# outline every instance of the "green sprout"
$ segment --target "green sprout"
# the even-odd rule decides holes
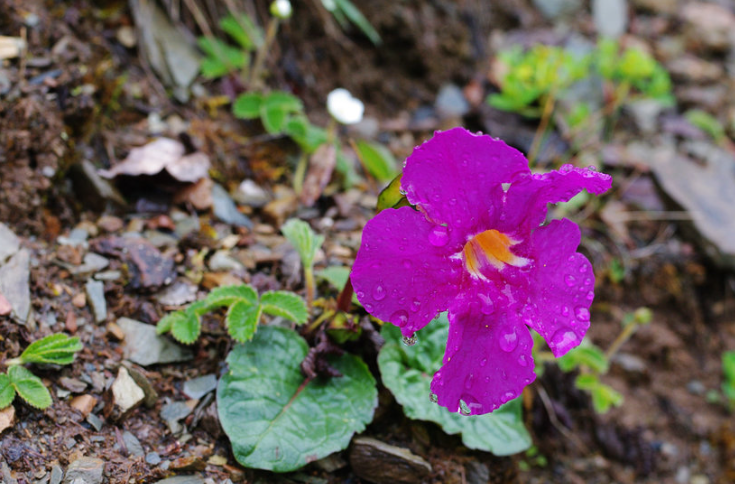
[[[289,242],[294,246],[299,254],[303,266],[306,291],[306,296],[307,306],[311,308],[314,300],[315,290],[315,283],[313,271],[314,258],[324,241],[324,237],[316,234],[307,222],[296,219],[290,219],[281,227],[281,231]]]

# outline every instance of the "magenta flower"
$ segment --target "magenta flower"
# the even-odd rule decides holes
[[[581,240],[579,227],[568,219],[554,220],[544,225],[548,203],[565,202],[584,189],[598,195],[611,188],[611,176],[569,165],[546,174],[532,174],[523,155],[499,140],[456,128],[442,132],[415,149],[406,161],[401,184],[410,203],[415,206],[384,210],[366,224],[351,278],[358,299],[373,316],[398,326],[405,338],[411,338],[440,312],[448,311],[450,330],[442,367],[431,381],[432,398],[450,410],[470,414],[485,414],[519,395],[524,387],[535,379],[530,327],[543,336],[555,356],[560,357],[579,344],[591,323],[589,308],[594,297],[594,274],[590,262],[576,250]]]

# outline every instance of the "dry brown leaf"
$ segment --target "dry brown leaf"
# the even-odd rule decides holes
[[[321,195],[324,189],[330,180],[336,165],[336,149],[334,145],[330,144],[323,144],[313,153],[310,159],[309,169],[305,178],[300,198],[302,204],[308,207],[312,206]]]

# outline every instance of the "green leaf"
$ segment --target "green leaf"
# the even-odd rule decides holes
[[[289,242],[295,247],[299,254],[304,268],[312,268],[314,257],[324,241],[324,237],[316,234],[307,222],[297,219],[290,219],[281,226],[281,231]]]
[[[372,419],[377,400],[375,381],[364,362],[355,356],[348,354],[330,359],[330,364],[345,376],[337,378],[306,380],[299,366],[309,350],[306,342],[292,330],[267,326],[261,328],[249,344],[235,346],[227,359],[229,371],[219,382],[217,393],[217,406],[221,424],[230,439],[235,457],[242,466],[282,472],[292,471],[347,447],[353,434],[362,431]]]
[[[270,315],[283,317],[300,325],[305,323],[308,318],[308,310],[306,304],[302,298],[292,292],[280,291],[271,291],[264,293],[261,297],[261,307],[263,312]]]
[[[172,321],[171,330],[171,335],[180,343],[188,345],[194,343],[201,333],[201,323],[197,314],[196,311],[187,309]]]
[[[156,333],[160,335],[168,332],[172,329],[174,321],[187,316],[184,315],[184,311],[176,311],[168,314],[159,320],[156,326]]]
[[[275,91],[270,93],[264,98],[264,107],[277,107],[288,113],[295,113],[302,112],[304,108],[303,104],[299,98],[289,93],[282,91]]]
[[[260,111],[263,101],[263,96],[258,93],[246,93],[237,97],[232,107],[233,114],[238,118],[243,119],[254,119],[260,117]]]
[[[76,352],[81,351],[82,345],[78,337],[71,337],[62,333],[47,336],[30,344],[23,352],[20,356],[21,363],[33,363],[65,365],[72,363]]]
[[[11,404],[15,397],[15,390],[8,375],[4,374],[0,374],[0,409],[3,409],[7,407]]]
[[[728,382],[735,384],[735,351],[727,351],[722,354],[722,364],[723,372]]]
[[[288,113],[279,106],[263,106],[261,109],[261,120],[266,131],[271,134],[276,134],[282,132]]]
[[[381,144],[362,140],[357,142],[357,150],[366,168],[375,178],[381,182],[394,179],[398,173],[397,162],[391,151]]]
[[[469,448],[491,452],[496,455],[508,455],[520,452],[529,448],[532,442],[523,422],[520,398],[510,401],[493,412],[485,415],[470,417],[461,416],[431,402],[429,398],[431,380],[434,373],[441,367],[448,334],[448,323],[446,314],[442,314],[423,329],[416,345],[409,347],[402,344],[400,330],[391,324],[385,324],[381,333],[386,341],[378,356],[378,364],[383,382],[402,406],[406,416],[412,419],[431,421],[440,425],[447,434],[461,434],[463,443]]]
[[[238,300],[231,305],[226,316],[226,324],[228,331],[232,338],[241,343],[251,340],[256,332],[261,313],[261,306],[256,304],[251,304],[244,300]]]
[[[583,344],[569,351],[568,353],[558,360],[558,365],[563,371],[568,372],[581,366],[584,366],[597,373],[603,374],[607,372],[609,367],[609,363],[605,354],[600,348],[589,343]]]
[[[398,174],[381,192],[378,197],[377,208],[378,212],[388,208],[398,208],[402,206],[408,206],[409,204],[406,197],[401,191],[401,182],[402,174]]]
[[[350,0],[333,0],[339,10],[369,38],[374,45],[379,45],[382,41],[378,33],[363,14],[360,11]]]
[[[575,381],[575,386],[580,389],[590,392],[594,409],[597,413],[602,414],[607,413],[612,406],[620,406],[623,402],[623,395],[600,381],[597,375],[591,374],[580,374]]]
[[[223,286],[215,288],[210,292],[204,301],[204,305],[210,310],[219,307],[230,306],[236,302],[240,301],[250,305],[258,305],[258,294],[251,286],[245,285],[231,285],[229,286]]]
[[[349,277],[351,270],[349,267],[341,266],[330,266],[316,273],[317,278],[320,278],[325,280],[336,289],[340,291],[343,289]]]
[[[207,78],[211,79],[223,76],[233,71],[240,69],[246,65],[247,59],[244,53],[239,49],[235,48],[216,38],[200,37],[197,40],[198,45],[207,55],[201,65],[202,74]]]
[[[8,368],[8,376],[17,394],[31,406],[40,409],[44,409],[48,407],[52,404],[52,399],[50,394],[40,379],[23,366],[15,365]]]
[[[238,17],[231,15],[222,18],[219,23],[220,28],[229,35],[245,50],[253,50],[263,44],[263,35],[261,29],[253,23],[249,16],[243,14]]]
[[[685,115],[686,119],[692,124],[706,133],[716,141],[721,141],[725,136],[725,132],[724,128],[717,118],[702,110],[696,109],[686,111]]]

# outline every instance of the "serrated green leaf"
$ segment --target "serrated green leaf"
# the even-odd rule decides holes
[[[490,452],[496,455],[510,455],[528,449],[532,443],[531,438],[523,422],[520,398],[510,401],[491,413],[469,418],[450,412],[445,408],[432,403],[429,398],[431,380],[435,372],[441,367],[448,334],[448,322],[445,314],[441,314],[438,318],[427,325],[421,332],[416,345],[409,347],[402,344],[400,330],[391,324],[385,324],[381,332],[386,341],[378,356],[378,364],[383,382],[402,406],[406,416],[413,419],[437,422],[447,434],[461,434],[462,441],[467,447]]]
[[[339,10],[369,38],[374,45],[379,45],[382,41],[378,33],[363,14],[360,11],[350,0],[333,0]]]
[[[394,179],[398,173],[398,164],[390,150],[381,144],[360,140],[356,144],[359,155],[367,170],[378,180],[382,182]]]
[[[325,280],[336,289],[340,291],[343,289],[349,277],[351,270],[349,267],[339,266],[330,266],[316,273],[317,278],[320,278]]]
[[[184,311],[176,311],[168,314],[159,320],[156,326],[156,333],[160,335],[171,331],[174,321],[181,318],[185,318]]]
[[[230,306],[226,316],[226,325],[229,333],[233,339],[242,343],[251,340],[256,332],[261,313],[261,306],[256,304],[254,305],[242,300],[238,300]]]
[[[585,366],[597,373],[603,374],[607,372],[609,367],[609,363],[605,354],[600,348],[593,344],[583,344],[571,350],[565,355],[557,361],[559,366],[563,371],[568,372],[581,366]]]
[[[23,364],[28,363],[53,364],[64,365],[72,363],[76,352],[81,351],[82,345],[78,337],[71,337],[62,333],[57,333],[45,337],[32,343],[24,350],[19,359]]]
[[[324,237],[317,235],[307,223],[298,219],[290,219],[281,227],[281,231],[289,242],[295,247],[299,254],[304,267],[312,268],[314,257],[324,241]]]
[[[308,318],[308,310],[306,304],[302,298],[292,292],[280,291],[271,291],[264,293],[261,297],[261,305],[262,311],[268,314],[285,318],[298,324],[304,324]]]
[[[232,111],[235,117],[242,119],[254,119],[260,117],[260,110],[263,103],[263,96],[258,93],[248,93],[239,95],[233,104]]]
[[[282,132],[288,113],[278,106],[263,106],[261,109],[261,120],[266,131],[271,134],[276,134]]]
[[[735,384],[735,351],[727,351],[722,354],[722,369],[727,381]]]
[[[182,314],[183,317],[178,317],[173,320],[171,328],[171,335],[179,342],[186,345],[194,343],[201,333],[201,323],[198,316],[195,311],[187,311]]]
[[[277,107],[287,113],[295,113],[302,112],[304,108],[303,104],[299,98],[289,93],[282,91],[275,91],[266,95],[263,102],[264,106],[269,107]]]
[[[8,369],[8,376],[14,389],[20,397],[33,407],[40,409],[44,409],[48,407],[52,404],[52,399],[50,393],[43,384],[41,380],[26,368],[15,364]]]
[[[15,390],[8,375],[4,374],[0,374],[0,409],[3,409],[7,407],[11,404],[15,397]]]
[[[330,359],[330,364],[345,376],[338,378],[306,380],[299,365],[309,350],[306,342],[292,330],[265,326],[261,328],[249,344],[235,346],[227,359],[229,371],[219,382],[217,393],[217,407],[221,423],[232,444],[234,456],[243,466],[281,472],[291,471],[347,447],[354,433],[362,431],[372,419],[377,400],[375,381],[364,362],[355,356],[348,354]]]
[[[208,55],[201,63],[201,70],[203,75],[207,78],[211,79],[223,76],[231,72],[238,70],[245,66],[247,62],[247,58],[241,49],[235,48],[217,38],[199,37],[196,44]]]
[[[248,15],[243,14],[238,17],[231,15],[222,18],[219,23],[220,28],[229,35],[245,50],[254,50],[263,43],[263,35],[261,29],[253,23]]]
[[[231,285],[229,286],[223,286],[215,288],[211,291],[205,299],[204,303],[208,310],[220,307],[230,306],[236,302],[241,301],[247,304],[254,305],[258,305],[258,294],[251,286],[245,285]]]

